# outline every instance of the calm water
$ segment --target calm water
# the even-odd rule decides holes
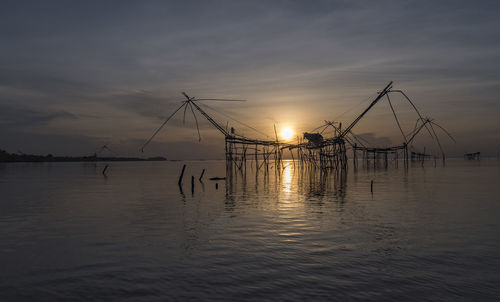
[[[350,170],[345,176],[302,170],[289,161],[282,172],[256,173],[249,166],[246,174],[234,173],[232,180],[213,182],[206,177],[225,176],[225,163],[217,161],[188,162],[183,192],[178,191],[177,180],[183,162],[163,162],[111,163],[107,178],[101,174],[104,163],[0,164],[0,301],[70,301],[261,300],[305,300],[482,301],[499,300],[500,293],[500,160],[471,161],[448,160],[445,168],[429,163],[408,169]],[[203,168],[207,169],[204,184],[196,183],[191,193],[191,175],[199,176]],[[370,194],[370,180],[374,180],[374,193]]]

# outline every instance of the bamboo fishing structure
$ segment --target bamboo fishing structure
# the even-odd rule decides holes
[[[142,151],[146,147],[174,115],[184,108],[184,119],[188,107],[194,117],[198,133],[199,140],[201,140],[197,113],[204,117],[209,123],[223,135],[225,140],[225,157],[228,169],[246,170],[248,160],[258,171],[262,169],[268,170],[271,165],[281,169],[282,161],[285,155],[290,155],[293,160],[304,167],[314,167],[323,169],[346,170],[348,162],[348,150],[352,150],[353,162],[356,168],[361,161],[365,167],[387,166],[391,159],[397,164],[399,160],[403,160],[405,167],[408,166],[409,157],[409,147],[420,132],[425,129],[437,143],[444,162],[445,158],[443,149],[436,132],[436,128],[440,129],[453,140],[452,136],[432,119],[423,117],[415,105],[402,90],[393,90],[391,82],[383,88],[364,110],[346,128],[342,128],[342,123],[329,121],[314,130],[323,129],[319,132],[304,132],[302,138],[298,137],[296,143],[280,142],[274,126],[275,139],[256,139],[237,134],[235,129],[221,126],[204,110],[199,106],[201,101],[246,101],[244,100],[220,99],[199,99],[189,96],[183,91],[185,99],[180,107],[175,110],[142,146]],[[402,144],[386,147],[373,147],[365,143],[361,137],[354,134],[352,130],[365,116],[373,107],[383,99],[387,100],[397,125],[402,135]],[[404,132],[390,98],[390,94],[400,94],[411,105],[418,117],[413,130],[408,133]],[[333,136],[324,138],[322,134],[325,130],[330,128],[334,131]],[[412,151],[411,158],[419,157],[425,159],[426,157]],[[250,126],[240,123],[248,127],[258,131]]]
[[[479,160],[480,158],[480,154],[482,153],[478,152],[473,152],[475,153],[468,153],[464,154],[464,158],[470,160]]]

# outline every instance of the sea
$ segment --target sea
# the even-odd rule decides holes
[[[500,301],[500,159],[467,160],[450,158],[444,163],[440,161],[412,162],[407,167],[401,162],[375,166],[349,163],[347,171],[330,171],[289,161],[258,168],[252,160],[242,167],[228,167],[225,161],[192,161],[81,163],[0,163],[0,301],[382,301]],[[186,168],[181,185],[177,183],[184,164]]]

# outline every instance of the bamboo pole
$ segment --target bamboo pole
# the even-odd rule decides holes
[[[179,179],[178,182],[179,187],[180,186],[182,186],[182,182],[186,166],[184,163]]]

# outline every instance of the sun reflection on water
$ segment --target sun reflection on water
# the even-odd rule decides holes
[[[292,192],[292,165],[291,163],[287,163],[283,170],[282,179],[282,192],[287,193],[289,193],[288,194]]]

